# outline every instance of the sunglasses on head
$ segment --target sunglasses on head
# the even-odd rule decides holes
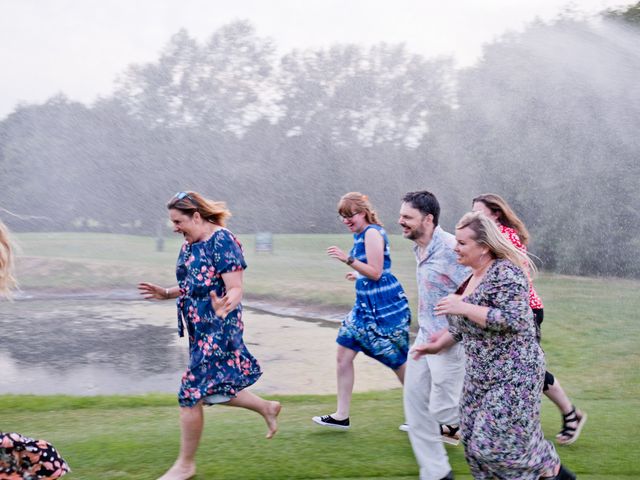
[[[186,192],[179,192],[175,194],[174,197],[177,200],[181,200],[185,198],[187,198],[193,202],[193,198]]]
[[[174,197],[175,201],[179,201],[185,199],[185,198],[189,200],[193,205],[197,206],[199,204],[186,192],[183,191],[181,192],[176,193]]]

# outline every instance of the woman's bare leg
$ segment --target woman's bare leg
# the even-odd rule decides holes
[[[393,372],[396,374],[402,385],[404,385],[404,379],[406,367],[406,361],[405,363]]]
[[[194,476],[196,472],[195,456],[199,445],[204,423],[203,408],[200,402],[193,407],[180,407],[181,439],[180,451],[178,458],[174,464],[159,480],[186,480]]]
[[[349,417],[351,401],[355,375],[354,372],[354,360],[358,352],[338,345],[337,350],[337,361],[336,365],[337,383],[337,409],[335,413],[330,416],[337,420],[343,420]]]
[[[263,417],[268,427],[267,439],[271,439],[276,433],[278,429],[277,418],[281,410],[281,404],[276,401],[267,401],[247,390],[241,390],[235,398],[234,398],[223,404],[225,405],[244,408],[257,412]]]
[[[557,378],[555,378],[554,383],[548,386],[548,390],[543,393],[556,405],[563,415],[568,414],[573,408],[571,400],[568,397]]]

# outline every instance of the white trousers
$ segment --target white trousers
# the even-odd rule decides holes
[[[409,436],[414,453],[420,469],[420,480],[441,480],[451,469],[446,451],[441,439],[439,424],[459,424],[459,404],[464,378],[464,364],[465,360],[464,349],[461,344],[455,344],[451,348],[436,355],[427,355],[415,361],[410,355],[407,361],[404,385],[404,407],[406,420],[409,426]]]

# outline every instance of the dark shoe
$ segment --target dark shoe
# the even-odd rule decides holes
[[[338,420],[334,419],[331,415],[327,415],[323,416],[318,416],[312,417],[313,422],[319,425],[341,429],[345,430],[350,428],[350,423],[349,418],[342,420]]]
[[[450,471],[446,476],[441,479],[442,480],[454,480],[454,475],[452,471]]]
[[[563,426],[561,431],[556,436],[556,442],[560,445],[569,445],[575,442],[578,438],[587,419],[586,413],[576,409],[575,405],[568,414],[562,416],[563,420]],[[576,426],[569,426],[570,423]]]
[[[443,442],[454,446],[458,445],[460,441],[459,426],[457,425],[440,425],[441,438]]]
[[[571,471],[566,468],[562,465],[560,465],[560,470],[559,468],[558,474],[552,477],[540,477],[540,480],[576,480],[576,475]]]

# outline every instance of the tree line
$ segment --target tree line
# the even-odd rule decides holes
[[[403,193],[419,189],[433,190],[443,205],[442,225],[450,230],[476,194],[494,192],[509,200],[534,235],[531,247],[547,271],[640,277],[639,153],[640,85],[636,76],[640,66],[638,5],[605,13],[601,22],[564,15],[552,22],[534,22],[521,32],[508,33],[484,47],[482,58],[472,67],[458,70],[450,58],[427,59],[399,45],[337,45],[324,49],[295,50],[279,55],[271,39],[259,37],[250,23],[242,21],[223,26],[201,43],[182,30],[173,35],[155,62],[130,66],[118,79],[114,93],[88,106],[58,95],[39,105],[20,105],[0,123],[0,208],[28,216],[19,218],[2,213],[3,220],[16,230],[122,232],[140,234],[167,233],[165,204],[174,192],[190,188],[227,202],[233,213],[232,228],[240,232],[341,232],[334,208],[341,194],[356,190],[367,193],[392,233]]]

